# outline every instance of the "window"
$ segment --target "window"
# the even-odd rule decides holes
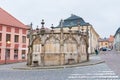
[[[26,43],[26,36],[22,36],[22,42],[25,43]]]
[[[10,58],[10,49],[6,49],[6,54],[5,55],[7,60],[11,59]]]
[[[18,49],[15,49],[14,52],[14,59],[18,59]]]
[[[19,35],[15,35],[14,42],[19,42]]]
[[[6,30],[7,32],[11,32],[11,27],[7,27]]]
[[[101,45],[103,45],[103,42],[101,42]]]
[[[1,48],[0,50],[0,61],[1,59]]]
[[[105,45],[108,45],[106,42]]]
[[[33,45],[33,51],[36,52],[40,52],[40,47],[42,47],[38,44],[39,45],[35,44],[37,45]],[[47,46],[48,46],[48,45],[47,44]]]
[[[19,28],[15,28],[15,33],[19,33]]]
[[[10,41],[11,37],[11,35],[10,34],[6,34],[6,42],[9,41]]]
[[[0,31],[2,31],[2,25],[0,25]]]
[[[24,50],[22,50],[22,59],[25,59],[26,55],[25,56],[26,51]]]
[[[26,29],[22,29],[22,33],[25,34],[26,34]]]
[[[0,42],[2,39],[2,33],[0,33]]]

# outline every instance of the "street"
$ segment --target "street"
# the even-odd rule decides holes
[[[100,57],[106,61],[106,63],[102,63],[94,65],[83,66],[77,67],[68,68],[54,69],[42,69],[30,70],[26,70],[12,69],[13,66],[19,66],[24,64],[22,63],[10,64],[4,65],[0,65],[0,80],[120,80],[119,75],[118,77],[118,73],[116,73],[115,69],[112,68],[116,68],[120,66],[116,65],[119,61],[115,62],[110,58],[109,57],[110,55],[113,59],[120,60],[115,58],[118,54],[114,54],[114,51],[109,51],[111,52],[100,52],[100,54],[95,56],[97,57],[96,58]],[[116,67],[114,66],[115,64],[116,66]]]
[[[106,63],[113,71],[116,71],[114,72],[120,76],[120,53],[119,53],[114,50],[111,51],[102,52],[101,51],[100,56],[103,61],[104,59]]]
[[[0,0],[0,80],[120,80],[120,23],[119,25],[120,19],[120,0]]]

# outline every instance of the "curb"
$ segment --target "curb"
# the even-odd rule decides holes
[[[70,68],[74,67],[87,66],[99,64],[104,63],[106,62],[102,60],[98,60],[98,61],[92,63],[91,61],[91,63],[89,62],[82,63],[74,65],[66,65],[60,66],[56,66],[42,67],[19,67],[18,68],[16,67],[11,69],[22,70],[37,70],[42,69],[40,70],[45,69],[59,69]]]

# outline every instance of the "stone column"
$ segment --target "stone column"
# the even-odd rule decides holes
[[[63,52],[63,47],[65,46],[61,45],[60,50],[61,54],[60,55],[60,64],[63,65],[65,64],[65,54]]]
[[[89,61],[89,55],[88,51],[89,45],[89,40],[88,42],[89,39],[87,34],[86,39],[86,49],[87,57],[87,61]]]
[[[80,61],[80,44],[78,44],[77,48],[78,52],[77,50],[78,54],[77,59],[77,63],[81,62]]]
[[[32,56],[31,51],[31,47],[30,46],[28,47],[29,51],[28,49],[27,60],[27,64],[28,66],[32,65]]]
[[[30,50],[28,46],[29,51],[28,49],[27,58],[27,65],[30,65]]]
[[[89,57],[88,48],[88,44],[86,47],[87,59],[87,61],[89,61]]]
[[[44,66],[44,60],[45,52],[45,48],[44,44],[42,44],[41,49],[41,56],[40,54],[41,60],[41,66]]]
[[[60,25],[61,26],[60,31],[60,64],[63,65],[65,64],[65,55],[63,49],[64,51],[64,44],[63,43],[64,37],[63,24],[63,20],[61,20]]]

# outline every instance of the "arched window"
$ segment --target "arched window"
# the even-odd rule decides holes
[[[41,42],[39,38],[38,38],[34,40],[33,45],[33,52],[36,53],[41,53]]]
[[[85,55],[86,53],[86,43],[84,39],[82,38],[80,42],[81,51],[81,55]]]
[[[77,44],[75,40],[73,39],[68,39],[64,41],[64,53],[77,53]]]
[[[53,38],[48,39],[45,44],[45,53],[60,53],[60,45],[59,40],[56,39],[52,37]]]

